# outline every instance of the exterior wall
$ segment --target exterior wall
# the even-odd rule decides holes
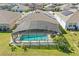
[[[16,20],[12,22],[9,24],[7,24],[3,23],[5,24],[0,24],[0,32],[2,29],[2,32],[5,28],[7,32],[8,31],[11,31],[13,28],[14,30],[14,28],[16,25]]]
[[[8,24],[0,24],[0,31],[10,31],[10,28]]]
[[[73,27],[69,27],[69,23],[66,24],[66,29],[68,30],[73,29],[71,30],[75,29]]]
[[[77,23],[78,28],[79,30],[79,23]]]
[[[16,21],[20,18],[17,19],[13,21],[8,24],[2,23],[4,24],[0,24],[0,29],[4,29],[4,28],[8,31],[10,31],[15,27],[16,23]]]
[[[66,29],[73,30],[79,30],[79,23],[73,24],[72,22],[72,27],[70,23],[67,23],[66,25]],[[76,25],[77,29],[73,26]]]

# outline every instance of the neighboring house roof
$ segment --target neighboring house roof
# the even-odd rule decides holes
[[[31,3],[27,5],[31,8],[34,7],[40,7],[41,5],[41,7],[45,4],[41,3]]]
[[[58,16],[59,18],[60,16],[61,20],[63,20],[65,22],[72,16],[74,12],[66,10],[66,11],[59,12],[55,12]]]
[[[21,17],[21,14],[16,12],[6,11],[4,10],[0,10],[0,24],[10,24],[15,20],[16,20]]]
[[[58,21],[52,16],[54,15],[48,14],[40,10],[35,10],[37,11],[34,11],[28,15],[24,17],[24,21],[19,25],[18,26],[13,32],[15,32],[13,33],[26,30],[33,29],[38,29],[49,30],[53,30],[57,31],[58,30],[57,26],[59,25]]]
[[[52,4],[49,4],[45,6],[44,7],[43,9],[51,11],[50,10],[52,11],[54,8],[55,10],[56,5]]]
[[[49,4],[43,7],[47,8],[50,7],[54,4]]]
[[[79,11],[75,12],[67,21],[69,24],[69,22],[72,23],[79,23]]]
[[[64,4],[58,7],[62,10],[68,10],[73,9],[77,9],[76,5],[74,5],[71,3],[68,3]]]
[[[0,3],[0,7],[1,6],[12,5],[10,3]]]
[[[60,6],[58,6],[58,7],[63,10],[68,9],[69,9],[70,5],[69,7],[69,4],[64,4]]]
[[[68,11],[72,11],[74,13],[79,10],[75,9],[71,9]]]
[[[14,7],[11,9],[15,11],[17,10],[18,11],[24,11],[30,9],[28,6],[20,5],[18,5]]]
[[[62,14],[66,16],[70,15],[74,12],[70,11],[62,11]]]

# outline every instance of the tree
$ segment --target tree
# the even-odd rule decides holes
[[[54,40],[57,44],[57,48],[62,51],[66,53],[70,53],[71,52],[71,48],[69,44],[63,35],[59,35],[55,36]]]
[[[11,46],[11,50],[12,52],[16,50],[16,47],[12,45]]]
[[[21,46],[25,53],[26,50],[27,52],[27,46],[23,44],[22,46]]]

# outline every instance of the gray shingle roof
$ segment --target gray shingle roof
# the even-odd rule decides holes
[[[67,23],[71,22],[70,23],[76,22],[74,23],[79,23],[79,11],[78,11],[74,13],[67,21]]]
[[[7,11],[3,10],[0,10],[0,24],[10,24],[11,23],[15,20],[16,20],[21,17],[21,14],[16,12]]]
[[[50,30],[57,31],[59,29],[57,27],[59,23],[57,21],[52,15],[53,14],[48,14],[42,11],[38,10],[35,12],[35,11],[30,14],[26,16],[25,17],[23,22],[19,25],[18,26],[13,32],[15,33],[15,32],[27,30],[32,29],[37,29]]]
[[[65,11],[61,12],[56,12],[57,16],[61,18],[64,22],[68,22],[67,21],[73,14],[73,12],[71,11]],[[65,14],[68,13],[67,15]],[[64,13],[63,14],[63,12],[64,12]],[[71,12],[72,12],[72,13],[71,14]]]
[[[73,13],[72,11],[63,11],[62,14],[66,16],[67,16]]]

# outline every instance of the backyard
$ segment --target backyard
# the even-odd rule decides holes
[[[78,49],[79,45],[78,46],[79,42],[79,32],[78,31],[73,33],[69,31],[68,30],[66,35],[65,33],[64,36],[67,40],[74,50],[74,53],[72,53],[68,54],[58,50],[54,49],[40,49],[28,48],[27,51],[25,51],[21,48],[17,47],[17,49],[16,50],[12,52],[10,47],[9,46],[10,39],[11,35],[11,33],[0,33],[0,55],[10,56],[8,55],[13,56],[21,56],[19,55],[25,56],[23,55],[28,56],[62,56],[75,55],[79,55],[79,47]]]

